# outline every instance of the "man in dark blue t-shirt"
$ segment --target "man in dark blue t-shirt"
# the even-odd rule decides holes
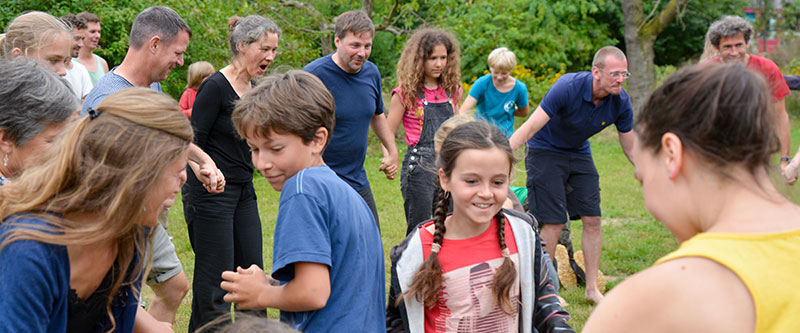
[[[633,111],[628,95],[621,86],[630,74],[627,70],[627,61],[623,52],[614,46],[602,47],[595,55],[591,72],[568,73],[560,78],[547,93],[539,106],[530,117],[510,138],[512,150],[518,148],[527,140],[528,153],[526,163],[530,210],[542,224],[541,236],[546,245],[546,250],[552,256],[562,229],[569,219],[581,219],[583,224],[582,246],[584,253],[586,272],[586,285],[585,298],[598,303],[603,297],[597,286],[597,280],[602,241],[599,177],[593,161],[588,139],[613,123],[617,129],[621,146],[630,161],[634,138],[633,127]]]
[[[381,96],[381,78],[377,66],[368,60],[371,50],[374,33],[374,24],[364,11],[349,11],[338,16],[335,21],[335,38],[336,52],[318,59],[305,66],[304,70],[317,76],[334,97],[336,106],[335,115],[336,120],[332,137],[323,154],[324,161],[336,174],[357,191],[369,206],[379,226],[377,210],[364,167],[364,163],[366,155],[368,131],[370,126],[388,151],[384,153],[380,170],[384,172],[389,180],[394,178],[398,168],[398,154],[393,134],[389,128],[383,109],[383,102]]]

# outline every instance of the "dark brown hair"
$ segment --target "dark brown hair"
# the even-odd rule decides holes
[[[99,17],[96,14],[88,12],[82,12],[76,15],[79,16],[77,17],[84,19],[87,23],[91,22],[95,23],[99,23],[100,21]]]
[[[244,138],[248,136],[268,137],[272,131],[283,134],[289,133],[299,136],[306,145],[313,140],[319,127],[327,128],[328,134],[328,142],[331,138],[335,121],[334,113],[335,109],[334,99],[322,82],[315,75],[299,70],[291,70],[284,74],[274,74],[265,78],[255,87],[248,92],[237,102],[232,115],[233,123],[239,135]]]
[[[437,164],[448,178],[455,167],[456,161],[462,152],[469,149],[486,149],[497,148],[506,153],[511,167],[516,162],[507,137],[494,126],[484,121],[473,121],[458,126],[445,138],[437,159]],[[427,308],[432,308],[436,303],[443,282],[442,271],[437,252],[433,250],[419,268],[408,291],[404,292],[404,297],[412,295]],[[507,314],[514,314],[516,303],[509,297],[509,292],[517,277],[517,270],[509,257],[505,255],[502,264],[494,275],[492,291],[501,309]],[[433,239],[434,244],[442,245],[446,230],[445,221],[449,206],[449,192],[439,191],[438,201],[433,220],[435,228]],[[500,249],[504,252],[507,248],[505,238],[505,217],[501,209],[494,218],[497,222]],[[398,302],[403,299],[398,297]]]
[[[73,14],[68,14],[60,17],[61,20],[70,24],[72,29],[76,30],[80,30],[88,28],[87,27],[87,21],[84,19]]]
[[[454,36],[449,32],[435,28],[425,28],[414,33],[406,43],[401,55],[396,71],[399,85],[403,91],[403,104],[406,110],[416,110],[419,89],[423,87],[425,82],[424,65],[425,61],[431,54],[436,46],[443,45],[447,52],[447,63],[438,80],[453,101],[460,101],[459,89],[461,85],[460,59],[458,45]]]
[[[635,128],[641,146],[658,152],[661,148],[661,137],[668,132],[675,134],[688,149],[724,172],[733,164],[743,165],[751,172],[768,165],[770,157],[777,151],[777,138],[775,132],[775,116],[768,87],[760,74],[747,70],[741,63],[723,64],[710,63],[683,68],[665,81],[650,97],[637,119]]]
[[[354,10],[352,11],[348,11],[341,14],[335,19],[335,36],[341,39],[345,38],[347,32],[354,34],[368,32],[374,36],[375,31],[373,22],[365,12],[360,10]]]

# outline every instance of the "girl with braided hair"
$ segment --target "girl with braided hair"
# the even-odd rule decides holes
[[[568,315],[559,305],[553,286],[548,283],[540,240],[528,215],[501,208],[507,197],[512,167],[515,161],[507,139],[498,129],[484,121],[475,121],[458,126],[444,139],[437,161],[441,189],[433,219],[415,228],[403,242],[392,249],[391,286],[387,311],[387,332],[532,332],[573,331],[566,322]],[[447,215],[451,196],[453,208],[453,215]]]

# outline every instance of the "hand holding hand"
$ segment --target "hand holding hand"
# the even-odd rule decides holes
[[[379,167],[379,171],[383,171],[388,179],[393,180],[397,174],[398,168],[398,156],[390,154],[384,150],[384,156],[381,161],[381,166]]]
[[[792,185],[798,180],[798,168],[800,165],[800,161],[793,161],[784,166],[782,163],[782,173],[786,180],[787,184]]]

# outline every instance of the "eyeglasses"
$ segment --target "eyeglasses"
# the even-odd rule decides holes
[[[622,78],[627,79],[631,76],[631,73],[627,71],[623,71],[625,72],[612,72],[608,73],[612,78],[616,79],[620,77],[624,77]],[[600,71],[603,71],[601,68]]]

